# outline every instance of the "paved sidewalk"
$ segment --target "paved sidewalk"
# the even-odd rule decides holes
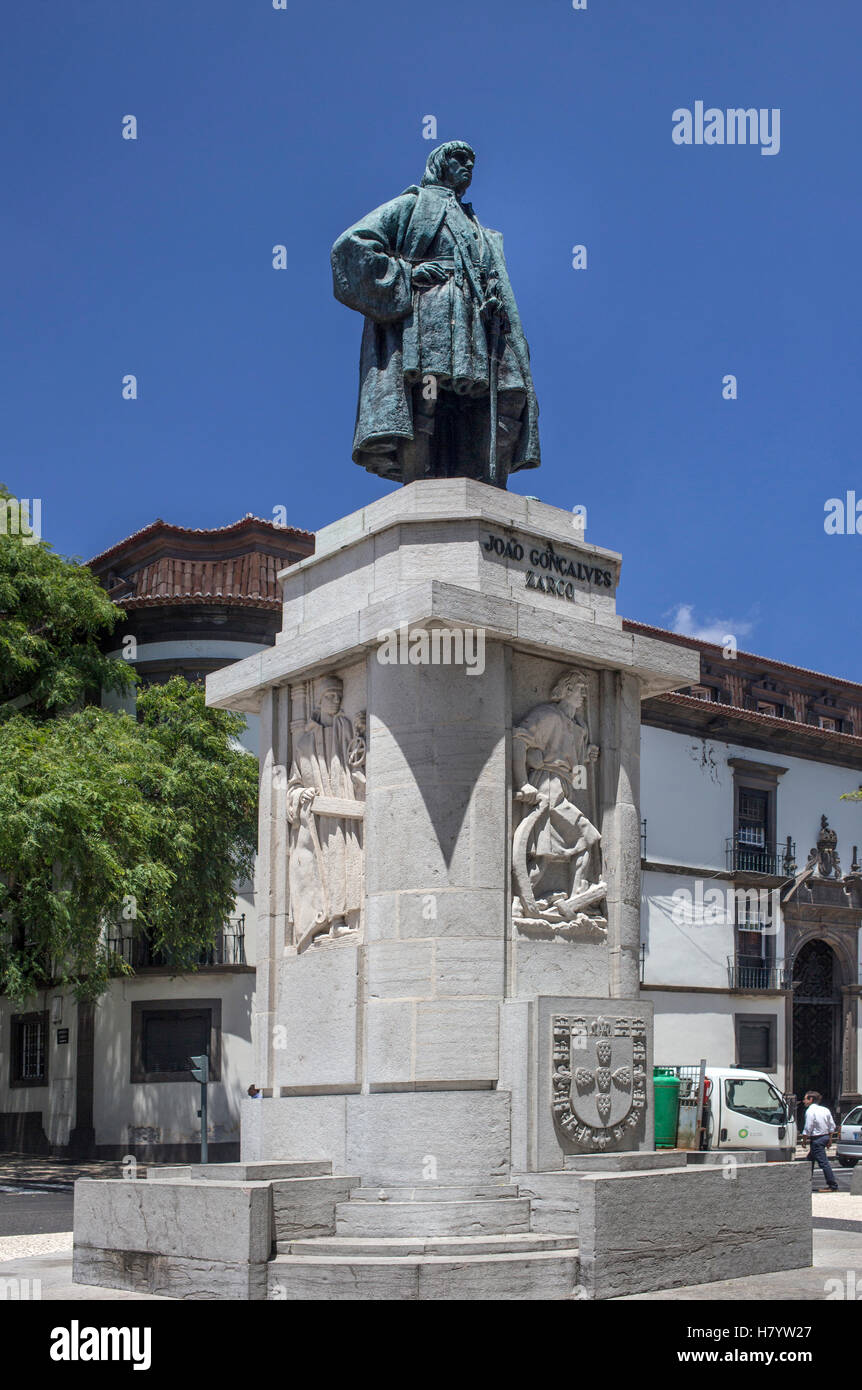
[[[816,1226],[821,1218],[840,1220],[844,1222],[858,1223],[862,1232],[862,1196],[839,1191],[835,1193],[825,1193],[813,1192],[812,1197],[812,1210]]]
[[[0,1276],[3,1272],[2,1266],[12,1260],[58,1252],[71,1252],[73,1240],[73,1232],[62,1232],[4,1236],[0,1237]]]
[[[78,1161],[48,1156],[38,1156],[13,1153],[0,1153],[0,1188],[4,1185],[42,1186],[70,1189],[78,1178],[122,1178],[124,1174],[122,1162],[114,1160],[90,1160]],[[147,1165],[139,1164],[137,1170],[138,1176],[146,1176]]]

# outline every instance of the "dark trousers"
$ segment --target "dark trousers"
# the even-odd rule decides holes
[[[414,440],[402,446],[402,482],[424,477],[467,477],[488,481],[490,429],[490,403],[488,393],[478,397],[462,395],[446,388],[430,391],[420,383],[412,387]],[[498,391],[497,444],[497,483],[504,489],[519,439],[527,397],[525,390],[513,388]]]
[[[827,1184],[831,1188],[835,1190],[838,1186],[826,1152],[827,1146],[829,1141],[828,1136],[820,1136],[809,1139],[809,1157],[813,1177],[815,1162],[819,1164]]]

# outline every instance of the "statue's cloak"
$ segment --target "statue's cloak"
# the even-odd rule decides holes
[[[394,456],[381,451],[380,446],[414,438],[409,378],[420,366],[416,305],[420,291],[411,287],[413,264],[426,258],[446,213],[451,191],[440,185],[408,188],[405,193],[369,213],[339,237],[332,249],[333,286],[336,299],[365,316],[360,358],[360,387],[353,447],[353,461],[387,477],[397,468]],[[510,470],[539,467],[538,406],[531,376],[528,349],[506,267],[501,233],[482,228],[510,328],[508,346],[516,360],[527,395],[520,433]],[[456,278],[470,282],[469,268],[456,246]],[[465,357],[471,353],[474,344],[463,343]]]

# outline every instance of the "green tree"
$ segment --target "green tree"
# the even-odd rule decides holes
[[[135,932],[146,932],[154,949],[167,951],[178,968],[192,968],[201,951],[211,944],[234,907],[236,881],[251,876],[256,842],[257,764],[236,740],[245,723],[241,716],[207,708],[203,690],[178,676],[139,695],[143,721],[90,706],[55,720],[40,721],[18,714],[0,724],[0,991],[20,1001],[50,982],[74,987],[81,997],[101,994],[119,961],[107,944],[125,920]]]
[[[0,483],[0,607],[0,720],[21,709],[34,718],[44,718],[83,701],[103,688],[123,692],[134,686],[135,677],[127,663],[106,657],[100,649],[100,639],[112,631],[121,614],[86,567],[57,555],[47,542],[13,533],[10,523],[10,507],[18,508],[16,501]]]
[[[241,716],[207,708],[203,689],[179,677],[139,693],[137,718],[82,703],[103,688],[126,691],[135,681],[125,662],[105,658],[98,638],[110,632],[119,614],[88,570],[56,555],[47,545],[4,533],[0,538],[0,991],[21,1002],[48,983],[74,987],[80,997],[95,997],[105,989],[112,970],[123,968],[106,943],[123,922],[148,936],[153,949],[166,951],[178,968],[191,968],[233,911],[236,881],[251,876],[256,840],[257,762],[237,742],[245,723]]]
[[[141,735],[148,756],[142,789],[145,804],[154,813],[149,841],[152,856],[171,875],[168,891],[157,893],[148,915],[151,940],[156,949],[166,948],[178,963],[190,964],[205,946],[210,945],[234,907],[236,882],[252,877],[257,838],[258,762],[238,741],[246,723],[243,716],[207,707],[202,687],[177,676],[164,685],[150,687],[139,695],[138,708],[142,718]]]

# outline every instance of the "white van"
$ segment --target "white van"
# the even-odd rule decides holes
[[[765,1149],[769,1160],[790,1160],[794,1159],[797,1137],[796,1122],[784,1097],[767,1075],[754,1070],[706,1066],[708,1106],[707,1148],[711,1150]]]

